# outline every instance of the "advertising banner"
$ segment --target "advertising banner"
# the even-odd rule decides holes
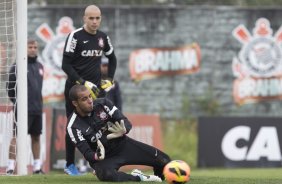
[[[162,76],[181,75],[185,75],[198,72],[200,68],[200,61],[201,57],[200,46],[196,42],[192,44],[173,48],[150,48],[134,50],[130,55],[129,62],[129,66],[131,78],[135,81],[138,81],[155,78]]]
[[[199,120],[198,134],[199,138],[198,147],[198,166],[201,167],[281,167],[282,129],[282,118],[260,117],[201,117]]]
[[[42,52],[42,57],[40,57],[40,60],[44,66],[44,77],[42,95],[43,95],[43,99],[45,103],[54,102],[59,102],[64,100],[64,88],[66,77],[66,75],[61,68],[62,66],[62,61],[64,45],[68,34],[76,28],[73,25],[73,21],[70,17],[64,16],[59,19],[56,26],[55,30],[52,30],[50,25],[46,23],[43,23],[36,29],[35,34],[46,44]]]
[[[255,22],[255,26],[252,32],[249,32],[245,26],[241,24],[234,29],[232,33],[236,40],[242,44],[242,48],[236,57],[233,58],[232,65],[233,74],[236,78],[233,83],[233,95],[235,103],[239,105],[250,103],[256,103],[261,101],[278,100],[282,100],[282,54],[281,50],[282,34],[282,26],[275,32],[271,27],[270,21],[265,18],[260,18]]]

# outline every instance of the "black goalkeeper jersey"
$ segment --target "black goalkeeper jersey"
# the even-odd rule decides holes
[[[82,78],[84,80],[90,81],[96,85],[100,83],[101,77],[100,66],[101,62],[101,58],[103,54],[109,58],[109,77],[113,79],[116,67],[116,58],[114,54],[114,50],[109,37],[105,33],[98,30],[95,35],[86,32],[84,28],[79,28],[68,35],[65,45],[64,50],[64,55],[63,60],[62,67],[68,76],[68,80],[73,83],[77,81]]]
[[[115,154],[119,152],[126,139],[126,136],[109,140],[105,137],[110,133],[107,129],[111,124],[117,121],[124,120],[125,126],[128,133],[131,130],[132,126],[128,119],[122,114],[120,110],[115,107],[112,102],[105,98],[99,98],[94,101],[93,107],[95,107],[90,115],[86,117],[82,117],[77,113],[75,112],[69,117],[67,129],[67,133],[76,146],[83,155],[87,161],[91,163],[95,162],[94,157],[95,152],[97,148],[97,139],[99,139],[105,148],[105,156],[108,157]]]

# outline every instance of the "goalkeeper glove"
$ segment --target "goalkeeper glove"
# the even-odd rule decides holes
[[[76,82],[79,84],[81,84],[85,86],[90,92],[93,99],[94,100],[96,99],[99,94],[100,91],[96,85],[91,82],[83,80],[84,79],[80,79],[80,80]]]
[[[105,157],[105,150],[103,145],[100,140],[97,140],[97,149],[95,154],[94,155],[94,159],[97,160],[103,160]]]
[[[108,131],[113,132],[109,134],[108,133],[107,138],[108,140],[116,138],[121,137],[125,134],[126,134],[126,129],[124,124],[124,120],[121,120],[119,124],[119,122],[115,122],[115,124],[111,125],[113,126],[108,127]]]
[[[114,82],[111,80],[105,79],[104,81],[102,78],[101,83],[101,88],[107,92],[109,92],[114,86]]]
[[[96,99],[99,94],[100,91],[99,90],[97,86],[91,82],[87,81],[85,81],[84,85],[90,92],[93,99]]]

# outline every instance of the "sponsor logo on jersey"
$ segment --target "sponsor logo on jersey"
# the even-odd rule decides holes
[[[102,49],[104,46],[104,40],[101,38],[99,38],[98,40],[98,44]]]
[[[91,139],[91,142],[96,142],[96,137],[94,135]]]
[[[238,78],[234,81],[233,91],[234,101],[241,105],[250,102],[256,102],[266,100],[282,99],[282,89],[281,91],[282,83],[282,53],[281,49],[282,33],[282,27],[273,35],[273,30],[271,29],[269,19],[261,18],[256,21],[255,27],[252,34],[248,31],[244,25],[240,25],[233,30],[233,36],[243,45],[237,57],[234,57],[232,63],[233,75]]]
[[[73,38],[72,39],[70,45],[70,49],[69,50],[70,52],[74,52],[75,49],[77,44],[77,39]]]
[[[103,55],[103,51],[101,50],[84,50],[81,52],[81,56],[87,57],[91,56],[89,57],[96,56],[102,56]]]
[[[82,134],[81,130],[76,129],[77,133],[78,139],[81,141],[85,140]]]
[[[98,142],[96,141],[102,137],[102,131],[100,130],[95,134],[96,135],[91,138],[91,142]]]

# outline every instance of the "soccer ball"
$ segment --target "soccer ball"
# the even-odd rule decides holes
[[[163,173],[167,182],[170,184],[183,184],[189,181],[190,179],[190,170],[191,172],[189,165],[185,162],[181,160],[174,160],[170,162],[164,167]]]

